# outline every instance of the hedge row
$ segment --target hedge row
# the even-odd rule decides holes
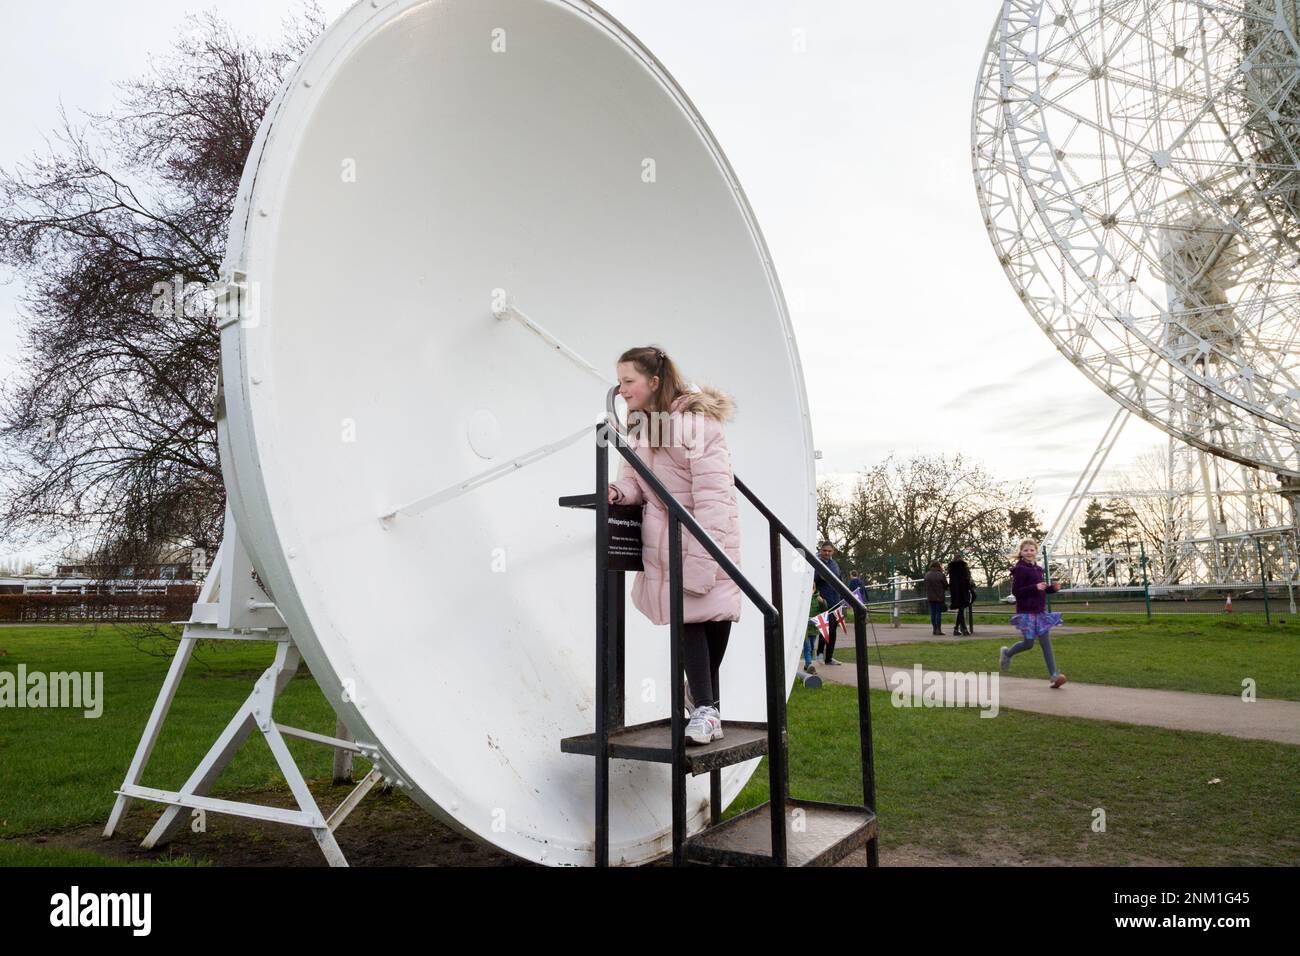
[[[198,593],[198,587],[171,585],[167,594],[118,593],[114,594],[16,594],[0,595],[0,622],[40,623],[45,622],[97,622],[174,621],[187,620]]]

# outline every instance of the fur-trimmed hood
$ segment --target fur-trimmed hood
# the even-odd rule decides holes
[[[694,412],[711,417],[720,422],[725,422],[734,418],[736,406],[730,395],[711,385],[701,385],[695,390],[679,396],[671,405],[671,410],[675,412]]]

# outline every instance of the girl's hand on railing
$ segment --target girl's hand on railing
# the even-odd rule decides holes
[[[608,502],[611,504],[617,503],[621,496],[621,492],[616,486],[610,485],[608,489]]]

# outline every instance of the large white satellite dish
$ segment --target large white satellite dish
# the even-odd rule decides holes
[[[721,150],[685,95],[638,40],[595,5],[567,0],[372,0],[350,8],[312,48],[267,114],[245,172],[224,272],[255,310],[221,329],[230,505],[251,559],[325,694],[359,740],[377,744],[388,773],[440,819],[522,857],[552,865],[593,861],[592,759],[560,752],[560,740],[594,727],[594,534],[590,514],[560,509],[558,497],[592,491],[594,431],[618,354],[631,345],[658,342],[688,371],[733,393],[740,413],[727,429],[735,470],[806,541],[815,531],[815,472],[804,384],[781,291],[757,223]],[[633,864],[670,847],[670,770],[666,765],[618,761],[611,776],[611,859]],[[632,612],[627,618],[627,722],[667,716],[668,632]],[[721,677],[731,718],[765,720],[761,616],[750,606],[735,627]],[[753,582],[769,580],[767,523],[742,502],[742,568]],[[785,607],[802,608],[811,571],[797,558],[783,576]],[[786,668],[792,674],[806,624],[797,612],[785,618]],[[691,830],[705,821],[708,777],[689,781]],[[755,769],[756,759],[723,772],[723,800],[729,803]],[[507,292],[520,311],[501,308]]]

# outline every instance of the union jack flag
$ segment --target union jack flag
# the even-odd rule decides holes
[[[821,635],[824,639],[829,640],[829,618],[830,612],[824,612],[810,619]]]

